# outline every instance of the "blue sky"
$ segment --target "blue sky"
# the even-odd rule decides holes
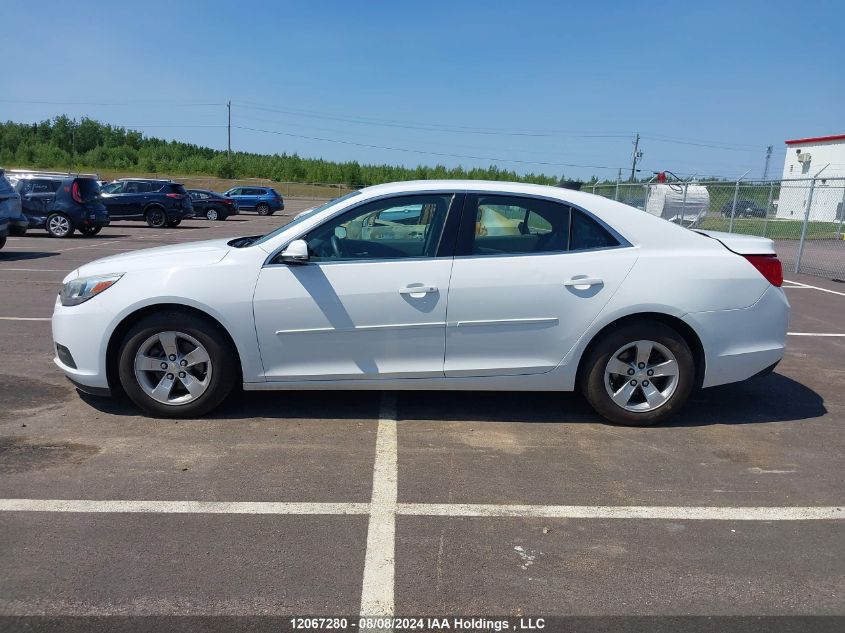
[[[752,169],[750,177],[761,176],[766,145],[775,145],[771,174],[781,173],[785,139],[845,132],[844,3],[840,2],[459,2],[214,2],[75,3],[4,0],[4,32],[0,47],[6,70],[0,91],[0,120],[35,121],[63,113],[139,128],[147,134],[225,149],[226,135],[225,125],[225,100],[233,100],[233,149],[291,153],[334,160],[404,164],[488,165],[574,177],[615,177],[617,166],[629,166],[634,132],[642,134],[643,169],[730,176]]]

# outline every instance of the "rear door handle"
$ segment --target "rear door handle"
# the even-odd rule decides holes
[[[403,295],[417,295],[422,296],[426,294],[434,293],[438,292],[438,288],[432,285],[416,284],[411,284],[407,286],[399,289],[399,293]]]
[[[585,289],[594,286],[599,286],[604,284],[603,280],[599,278],[583,276],[578,277],[574,277],[564,282],[564,285],[568,287],[573,287],[577,289]]]

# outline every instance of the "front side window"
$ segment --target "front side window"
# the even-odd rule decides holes
[[[449,194],[428,194],[396,197],[364,204],[326,222],[313,230],[305,238],[312,261],[330,261],[432,257],[436,254],[446,216],[453,196]]]
[[[491,195],[478,195],[475,204],[475,224],[472,242],[472,253],[486,255],[555,252],[566,251],[568,246],[570,214],[570,207],[564,204],[540,199]]]

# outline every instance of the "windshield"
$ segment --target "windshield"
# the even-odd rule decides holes
[[[322,205],[306,211],[290,222],[267,234],[266,234],[247,244],[241,244],[243,246],[260,244],[269,240],[284,231],[325,210],[360,194],[360,191],[354,191],[345,195],[328,201]]]

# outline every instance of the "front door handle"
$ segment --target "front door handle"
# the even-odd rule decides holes
[[[603,280],[599,278],[584,276],[576,276],[564,282],[564,286],[571,287],[580,290],[587,289],[593,286],[599,286],[604,284]]]
[[[432,293],[438,292],[438,288],[432,285],[416,284],[411,284],[399,289],[399,293],[403,295],[410,295],[413,297],[420,297]]]

